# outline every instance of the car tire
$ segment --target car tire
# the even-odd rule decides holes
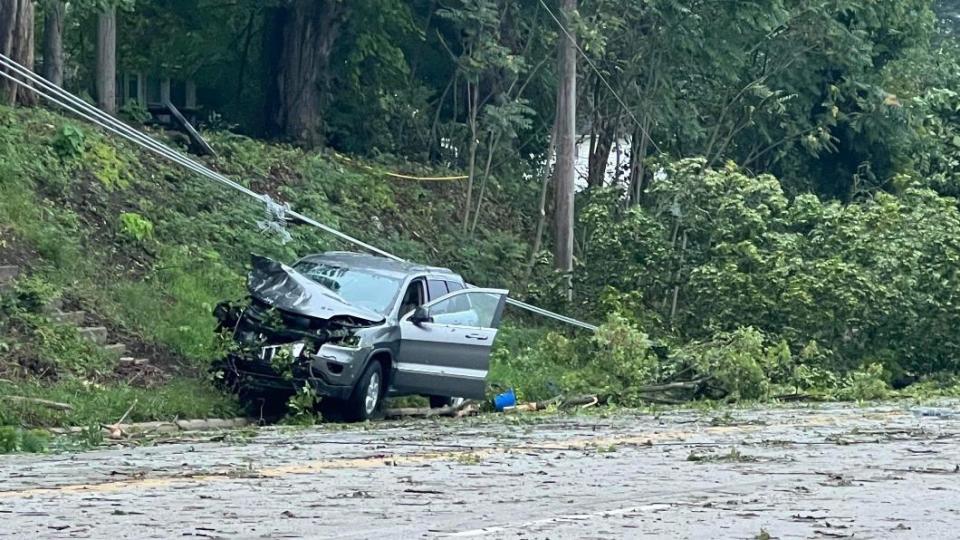
[[[384,415],[384,398],[386,394],[386,382],[382,364],[377,360],[372,359],[357,382],[350,397],[345,401],[339,403],[340,413],[344,421],[351,422],[358,422],[382,419]],[[338,405],[336,401],[331,405]]]

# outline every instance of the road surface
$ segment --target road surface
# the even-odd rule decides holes
[[[924,407],[903,403],[865,408],[839,405],[699,412],[521,416],[383,423],[367,426],[259,429],[254,433],[207,434],[140,447],[119,447],[68,455],[0,456],[0,537],[71,538],[645,538],[862,538],[956,538],[960,533],[960,415],[956,402]]]

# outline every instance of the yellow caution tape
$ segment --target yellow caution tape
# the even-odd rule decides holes
[[[441,176],[427,177],[406,175],[375,168],[358,162],[352,159],[342,155],[336,152],[332,152],[335,157],[355,167],[377,174],[393,178],[418,181],[455,181],[468,179],[469,177],[465,175],[451,176]]]

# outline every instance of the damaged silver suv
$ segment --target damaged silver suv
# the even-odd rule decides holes
[[[248,404],[259,405],[262,411],[279,409],[292,394],[308,387],[321,396],[320,409],[326,418],[357,422],[382,416],[384,397],[423,394],[434,407],[446,405],[455,397],[482,398],[485,394],[489,360],[508,291],[467,287],[462,277],[445,268],[422,266],[364,254],[345,252],[331,252],[304,257],[290,266],[254,255],[248,283],[250,298],[244,305],[223,301],[214,312],[219,321],[218,331],[232,344],[232,351],[213,367],[220,380]]]

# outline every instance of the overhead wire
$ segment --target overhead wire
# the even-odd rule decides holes
[[[556,23],[562,32],[570,41],[574,46],[578,52],[587,62],[601,81],[613,95],[626,112],[636,124],[642,134],[649,142],[658,153],[663,153],[649,133],[630,108],[601,72],[594,62],[579,45],[575,37],[571,34],[563,23],[543,0],[538,1]]]
[[[153,153],[170,160],[197,174],[213,180],[242,193],[266,205],[278,205],[267,195],[258,193],[167,146],[111,116],[69,92],[39,76],[5,55],[0,54],[0,65],[24,79],[20,79],[0,69],[1,76],[81,118],[98,126]],[[293,220],[313,226],[342,240],[395,261],[406,262],[404,259],[344,233],[287,207],[283,213]],[[587,330],[596,331],[597,326],[508,297],[506,301],[510,305]]]

